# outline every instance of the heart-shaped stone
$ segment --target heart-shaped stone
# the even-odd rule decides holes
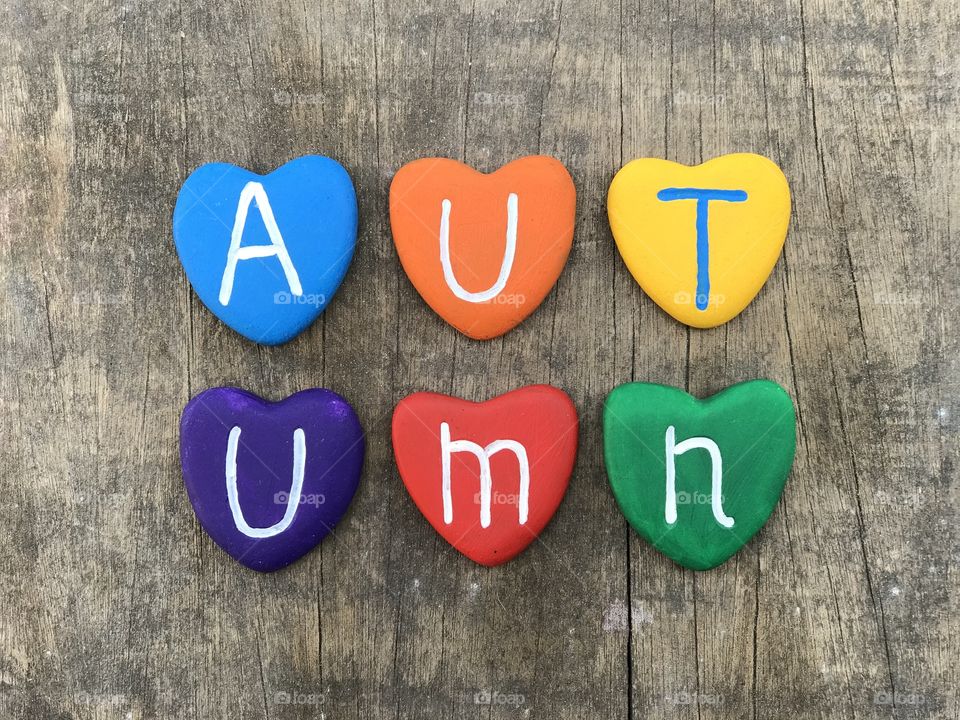
[[[512,559],[529,545],[549,522],[566,492],[577,450],[578,422],[575,406],[566,394],[553,386],[539,385],[518,389],[480,404],[438,394],[422,392],[408,396],[398,404],[393,415],[392,432],[394,452],[401,477],[414,502],[433,527],[459,551],[479,564],[494,566]]]
[[[742,153],[722,156],[693,167],[659,159],[646,158],[632,161],[619,171],[610,185],[607,204],[611,229],[626,266],[646,293],[662,308],[676,319],[692,327],[705,328],[721,325],[739,314],[760,291],[777,261],[786,236],[790,212],[790,190],[785,176],[775,163],[759,155]]]
[[[310,551],[332,530],[345,513],[358,487],[365,447],[363,431],[354,410],[344,398],[326,389],[307,389],[278,402],[269,402],[238,388],[212,388],[201,393],[188,402],[181,417],[181,460],[185,487],[200,524],[220,547],[244,566],[266,573],[286,566]]]
[[[608,477],[621,510],[635,530],[659,550],[684,567],[701,570],[718,566],[739,550],[763,526],[779,500],[795,454],[795,416],[792,400],[785,390],[770,380],[755,380],[738,384],[702,401],[678,389],[655,384],[631,383],[614,388],[606,400],[603,418],[605,458]]]
[[[306,155],[289,162],[264,177],[230,164],[214,163],[201,166],[187,178],[179,194],[173,216],[173,232],[177,251],[190,283],[205,306],[231,328],[254,342],[272,346],[290,340],[311,324],[330,301],[347,272],[355,248],[357,229],[357,206],[354,188],[346,169],[330,158]]]
[[[576,190],[568,171],[557,159],[533,155],[513,161],[488,175],[452,159],[424,158],[405,165],[396,174],[390,187],[390,214],[393,237],[402,266],[419,294],[436,313],[464,334],[476,339],[489,339],[506,333],[533,312],[554,286],[566,262],[572,243],[575,216]]]

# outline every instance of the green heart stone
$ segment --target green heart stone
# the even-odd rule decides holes
[[[795,453],[795,415],[792,399],[782,387],[769,380],[754,380],[735,385],[702,401],[677,388],[647,383],[628,383],[615,388],[606,399],[603,420],[606,470],[618,505],[633,528],[657,549],[684,567],[703,570],[719,566],[748,542],[767,521],[782,493]]]

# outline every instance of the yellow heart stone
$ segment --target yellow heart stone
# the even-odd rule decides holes
[[[609,222],[619,250],[627,266],[641,287],[659,306],[682,323],[703,329],[720,325],[738,315],[759,292],[779,257],[787,232],[791,202],[788,181],[776,163],[757,154],[740,153],[721,156],[694,167],[655,158],[636,159],[622,168],[611,182],[607,200]]]

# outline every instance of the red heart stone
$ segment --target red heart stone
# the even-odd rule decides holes
[[[421,392],[408,396],[395,407],[392,425],[393,447],[400,475],[415,504],[438,532],[459,551],[479,564],[494,566],[510,560],[526,548],[550,521],[566,491],[575,460],[578,437],[578,416],[571,399],[562,391],[547,384],[524,387],[479,404],[435,393]]]

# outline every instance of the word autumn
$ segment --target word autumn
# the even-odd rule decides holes
[[[661,552],[687,568],[708,569],[721,564],[753,537],[777,506],[796,451],[793,401],[776,383],[760,380],[742,383],[702,401],[674,388],[644,383],[626,384],[609,393],[604,409],[604,458],[612,491],[628,523]],[[213,163],[196,169],[182,186],[173,215],[173,239],[190,283],[203,303],[227,325],[252,341],[272,345],[288,341],[308,327],[332,300],[348,270],[357,242],[357,198],[349,173],[331,158],[305,155],[262,177],[231,164]],[[395,174],[389,193],[390,223],[399,261],[415,289],[437,314],[468,337],[483,340],[503,335],[528,317],[550,293],[565,265],[574,240],[576,190],[569,171],[555,158],[531,155],[486,175],[452,159],[428,158],[408,163]],[[265,572],[284,567],[313,549],[343,518],[360,484],[366,440],[354,408],[335,392],[313,388],[273,404],[237,388],[213,388],[190,400],[181,417],[181,458],[185,487],[200,523],[217,544],[244,566]],[[506,562],[524,550],[548,524],[563,500],[575,465],[579,422],[572,400],[558,388],[538,384],[478,404],[433,393],[416,393],[399,402],[393,415],[392,440],[399,475],[415,505],[440,535],[470,559],[490,567]],[[611,231],[624,262],[644,291],[674,318],[693,327],[709,328],[732,320],[757,296],[781,253],[791,208],[788,181],[775,163],[754,154],[732,154],[692,167],[657,159],[638,159],[621,168],[610,185],[607,202]]]
[[[795,425],[792,400],[781,387],[769,381],[759,380],[738,384],[702,401],[674,388],[644,383],[621,385],[609,395],[604,407],[604,443],[607,472],[616,499],[630,524],[656,548],[683,566],[705,570],[726,561],[765,524],[779,499],[793,460]],[[330,390],[308,389],[273,404],[237,388],[213,388],[190,400],[181,419],[181,456],[186,489],[201,525],[226,552],[248,568],[270,572],[293,562],[314,548],[341,520],[359,486],[364,454],[364,433],[350,403]],[[550,522],[565,495],[575,464],[579,423],[576,407],[564,392],[549,385],[524,387],[480,404],[434,393],[416,393],[399,402],[393,414],[392,441],[399,474],[414,504],[440,535],[467,557],[488,567],[504,563],[523,551]]]
[[[203,303],[227,325],[254,342],[273,345],[288,341],[307,328],[328,305],[347,273],[357,242],[357,198],[347,170],[330,158],[304,155],[263,176],[226,163],[203,164],[188,177],[179,194],[173,216],[174,241],[188,278]],[[470,338],[488,339],[505,334],[540,306],[562,273],[574,240],[576,190],[569,171],[554,157],[522,157],[487,175],[451,159],[427,158],[408,163],[396,173],[389,191],[390,223],[399,261],[415,289],[438,315]],[[781,170],[767,158],[746,153],[721,156],[694,168],[660,159],[637,159],[623,167],[610,184],[607,203],[611,231],[625,263],[643,290],[675,319],[694,327],[711,328],[733,319],[758,294],[777,261],[785,239],[790,211],[790,188]]]

